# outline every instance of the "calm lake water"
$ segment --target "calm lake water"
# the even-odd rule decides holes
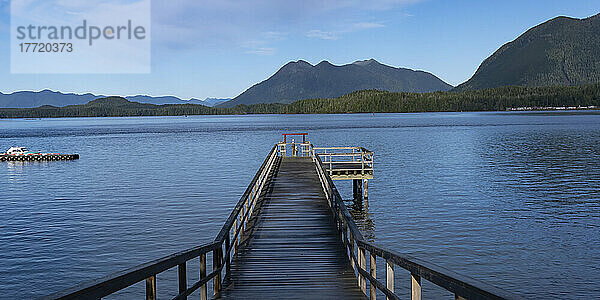
[[[81,159],[74,161],[35,163],[0,163],[0,299],[32,298],[46,294],[212,240],[274,143],[287,131],[307,131],[312,142],[319,146],[362,146],[375,152],[375,179],[369,182],[369,210],[354,208],[365,236],[389,248],[421,258],[527,297],[536,298],[588,299],[600,297],[600,115],[589,114],[489,113],[425,113],[421,114],[284,115],[49,119],[39,120],[0,120],[0,151],[13,146],[26,146],[33,150],[80,153]],[[174,295],[176,288],[173,269],[158,279],[159,295]],[[408,293],[409,274],[398,273],[396,280],[400,293]],[[423,297],[437,298],[447,294],[424,282]],[[336,182],[345,198],[351,198],[351,182]],[[143,284],[121,294],[125,298],[143,291]]]

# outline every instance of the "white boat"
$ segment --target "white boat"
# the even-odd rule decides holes
[[[29,150],[25,147],[10,147],[6,152],[7,155],[24,155],[30,153]]]

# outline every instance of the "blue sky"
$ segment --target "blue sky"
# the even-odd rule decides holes
[[[325,59],[336,65],[372,58],[389,65],[429,71],[452,85],[460,84],[469,78],[483,60],[503,44],[514,39],[529,28],[559,15],[583,18],[600,12],[598,0],[519,0],[490,1],[408,0],[373,0],[369,1],[343,0],[268,1],[200,0],[152,0],[152,70],[150,74],[104,74],[96,75],[74,74],[50,74],[34,75],[10,73],[10,0],[0,0],[0,91],[5,93],[21,90],[37,90],[48,89],[66,92],[124,95],[141,94],[158,95],[173,95],[184,98],[235,97],[249,87],[265,79],[287,62],[302,59],[315,64]],[[83,0],[60,0],[64,2]]]

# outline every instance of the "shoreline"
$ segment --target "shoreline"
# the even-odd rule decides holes
[[[365,115],[398,114],[414,114],[437,113],[480,113],[503,114],[510,114],[514,115],[523,114],[539,114],[544,113],[567,114],[587,114],[600,115],[600,106],[595,108],[555,109],[547,109],[543,108],[535,109],[517,109],[495,110],[458,111],[432,111],[410,112],[349,112],[341,113],[337,112],[333,113],[322,112],[306,113],[250,113],[228,114],[198,114],[176,115],[125,115],[119,116],[115,115],[111,116],[68,116],[46,117],[8,117],[0,118],[0,120],[21,120],[30,121],[46,119],[69,119],[92,118],[116,118],[157,117],[186,117],[209,116],[219,116],[223,117],[230,116],[243,116],[270,115],[274,116],[297,115]]]

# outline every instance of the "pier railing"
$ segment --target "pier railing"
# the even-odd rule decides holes
[[[421,279],[425,279],[445,289],[454,294],[456,300],[463,299],[520,299],[519,297],[508,292],[469,277],[461,275],[442,267],[402,254],[393,251],[366,241],[354,221],[325,167],[319,155],[314,155],[313,158],[316,162],[318,174],[329,205],[332,210],[337,229],[344,244],[348,257],[357,277],[357,283],[363,293],[372,300],[376,299],[378,290],[385,295],[386,299],[400,299],[394,288],[394,267],[398,266],[410,272],[411,290],[411,300],[421,299]],[[386,277],[382,280],[377,278],[376,271],[378,257],[385,259]],[[367,254],[370,260],[367,264]],[[367,296],[367,282],[369,291]]]
[[[312,152],[313,146],[310,142],[298,143],[292,142],[288,143],[284,142],[279,142],[276,146],[278,150],[278,155],[283,157],[287,156],[298,157],[307,157],[312,156]]]
[[[153,300],[157,299],[157,275],[175,267],[178,269],[178,295],[172,299],[185,299],[200,288],[200,299],[207,299],[208,285],[211,280],[213,281],[213,294],[218,296],[221,291],[223,282],[230,273],[231,258],[236,252],[248,222],[252,216],[258,200],[278,158],[277,146],[274,146],[263,163],[213,242],[208,243],[153,261],[96,280],[81,284],[63,291],[41,298],[42,299],[100,299],[141,282],[146,281],[146,300]],[[195,259],[199,259],[199,280],[188,287],[187,272],[188,262]],[[207,255],[212,255],[212,271],[207,275]]]
[[[223,284],[231,272],[231,261],[244,237],[247,226],[257,207],[258,201],[266,186],[280,156],[310,156],[315,162],[318,175],[348,257],[357,277],[357,284],[366,296],[368,287],[370,299],[376,299],[377,291],[383,293],[387,299],[399,299],[394,290],[394,267],[398,266],[409,271],[411,279],[412,299],[421,299],[421,278],[427,280],[455,294],[455,299],[519,299],[514,295],[482,282],[430,263],[386,249],[365,240],[352,218],[321,159],[309,142],[300,143],[300,153],[281,151],[288,143],[283,142],[273,146],[263,163],[217,235],[214,241],[92,281],[61,291],[41,299],[100,299],[141,282],[145,282],[146,300],[153,300],[157,299],[157,275],[174,268],[178,269],[178,294],[172,299],[185,299],[199,289],[201,299],[208,299],[208,286],[212,280],[213,295],[218,296],[223,288]],[[187,272],[188,262],[199,259],[199,280],[188,287]],[[385,259],[386,275],[384,281],[376,277],[377,257]],[[212,265],[209,273],[207,259],[212,255]],[[367,263],[367,254],[370,259]]]
[[[353,175],[373,175],[374,163],[373,152],[370,151],[362,147],[312,147],[313,155],[318,155],[330,176],[338,177],[342,179],[343,175],[349,175],[347,179],[351,179]]]
[[[277,144],[278,152],[280,156],[305,157],[312,156],[318,156],[320,157],[327,172],[334,179],[372,179],[374,167],[374,156],[372,152],[362,147],[316,147],[306,140],[301,143],[283,141]]]

